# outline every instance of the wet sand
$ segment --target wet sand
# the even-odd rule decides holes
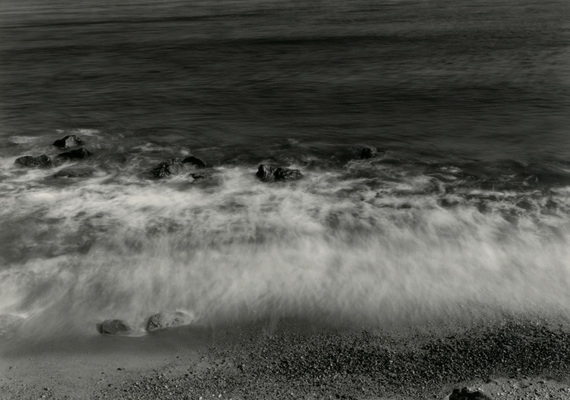
[[[197,399],[201,398],[248,399],[287,398],[332,399],[444,399],[456,388],[479,389],[493,399],[570,399],[570,324],[565,320],[516,319],[488,323],[406,326],[372,329],[323,326],[300,321],[260,322],[245,325],[201,328],[181,328],[140,337],[93,336],[89,338],[36,341],[3,337],[0,361],[0,398],[5,399],[118,399]]]

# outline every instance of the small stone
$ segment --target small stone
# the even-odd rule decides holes
[[[55,146],[62,149],[67,149],[73,147],[84,145],[85,143],[82,139],[75,135],[68,135],[60,139],[56,140],[53,144]]]
[[[185,325],[190,323],[194,320],[194,316],[188,313],[181,311],[174,312],[165,312],[156,314],[151,316],[147,321],[146,330],[150,332],[152,331]]]
[[[116,319],[114,320],[106,320],[101,323],[97,324],[97,329],[101,334],[116,335],[128,334],[131,330],[130,326],[125,322],[121,320]]]
[[[52,164],[50,157],[44,154],[39,156],[24,156],[20,157],[15,160],[15,164],[17,164],[20,166],[30,168],[43,168],[50,167]]]

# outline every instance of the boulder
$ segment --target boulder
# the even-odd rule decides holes
[[[161,163],[152,168],[150,172],[153,177],[158,178],[164,178],[182,172],[184,169],[184,164],[180,159],[176,158],[171,159]]]
[[[62,153],[57,156],[58,158],[70,160],[73,159],[83,159],[89,157],[91,154],[88,150],[82,147],[82,148],[77,149]]]
[[[67,149],[73,147],[81,146],[85,144],[85,143],[82,139],[75,135],[68,135],[60,139],[56,140],[53,144],[55,146],[61,149]]]
[[[92,168],[86,167],[71,167],[69,168],[65,168],[55,173],[52,177],[59,178],[78,178],[89,177],[95,174],[96,170]]]
[[[297,180],[303,177],[302,173],[299,170],[279,167],[276,168],[272,166],[261,164],[258,169],[256,176],[262,180],[267,181],[273,180],[278,181],[284,181]]]
[[[116,319],[114,320],[106,320],[102,322],[97,324],[97,329],[101,334],[116,335],[123,335],[127,334],[131,332],[131,327],[125,322],[121,320]]]
[[[39,156],[26,156],[20,157],[15,160],[15,164],[17,164],[20,166],[30,168],[43,168],[50,167],[52,164],[50,157],[44,154]]]
[[[276,181],[284,181],[297,180],[303,177],[302,173],[299,170],[295,169],[281,168],[277,168],[273,174],[274,177]]]
[[[163,329],[185,325],[191,323],[194,319],[193,315],[181,311],[172,312],[160,313],[153,315],[148,319],[146,326],[146,330],[150,332]]]
[[[259,165],[258,170],[256,174],[257,177],[263,180],[267,180],[273,178],[273,174],[275,170],[275,168],[264,164],[260,164],[262,165]]]
[[[365,146],[361,151],[361,156],[360,154],[361,159],[367,159],[371,158],[377,154],[377,150],[375,147],[369,146]]]
[[[461,389],[453,389],[452,393],[448,397],[449,400],[492,400],[491,398],[480,391],[475,391],[471,392],[468,388],[465,387]]]
[[[191,156],[184,158],[182,161],[183,164],[191,164],[197,167],[198,168],[205,168],[206,166],[206,164],[200,159],[194,156]]]

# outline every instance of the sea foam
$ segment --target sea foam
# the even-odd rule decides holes
[[[474,190],[447,194],[433,178],[377,165],[370,176],[331,170],[308,172],[301,182],[268,185],[255,179],[255,169],[241,166],[215,168],[215,185],[187,184],[181,178],[164,181],[84,179],[62,186],[40,184],[13,193],[0,211],[5,242],[0,273],[0,314],[27,314],[26,331],[44,335],[65,331],[94,333],[95,321],[119,317],[140,328],[152,313],[182,309],[194,313],[197,324],[212,325],[263,318],[296,317],[324,320],[333,323],[384,325],[441,319],[489,317],[518,312],[567,312],[570,305],[570,232],[566,216],[569,206],[566,194],[540,195],[531,190],[518,192]],[[530,207],[520,207],[523,198]]]

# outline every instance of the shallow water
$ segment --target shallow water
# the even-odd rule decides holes
[[[564,2],[344,2],[288,3],[247,1],[197,2],[53,2],[49,4],[4,2],[0,19],[0,164],[0,313],[26,316],[26,330],[34,335],[73,331],[95,334],[94,323],[106,318],[124,318],[140,329],[150,313],[181,308],[193,313],[201,324],[212,324],[270,317],[300,317],[376,325],[451,317],[489,317],[515,312],[566,313],[570,307],[570,170],[568,34],[568,5]],[[54,178],[68,163],[48,169],[22,169],[13,163],[20,155],[59,154],[52,141],[68,134],[78,134],[94,156],[81,162],[93,170],[91,177]],[[194,154],[209,164],[200,180],[185,174],[154,181],[146,173],[160,161]],[[261,162],[301,169],[305,177],[298,182],[265,183],[254,176]],[[360,160],[360,149],[365,143],[381,148],[376,158]]]

